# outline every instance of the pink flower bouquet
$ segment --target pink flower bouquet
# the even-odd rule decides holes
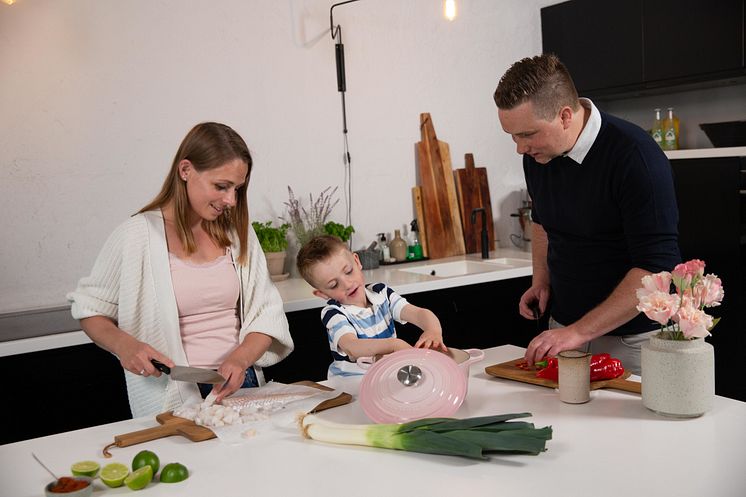
[[[705,313],[703,308],[719,306],[724,296],[724,292],[720,278],[713,274],[704,275],[705,262],[696,259],[677,265],[671,273],[665,272],[643,276],[642,286],[636,293],[639,303],[636,308],[649,318],[661,324],[661,338],[677,340],[688,340],[707,336],[719,320]],[[672,283],[675,291],[671,293]]]

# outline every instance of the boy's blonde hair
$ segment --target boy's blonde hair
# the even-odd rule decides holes
[[[296,263],[298,270],[305,281],[316,289],[316,285],[312,278],[312,273],[313,269],[316,265],[343,250],[349,251],[347,245],[338,237],[330,235],[320,235],[312,239],[303,246],[298,253]]]

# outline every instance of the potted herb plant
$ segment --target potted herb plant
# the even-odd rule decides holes
[[[300,247],[316,236],[327,234],[336,236],[347,242],[355,231],[352,226],[345,226],[327,219],[339,201],[333,198],[338,188],[329,187],[321,191],[315,200],[310,193],[308,210],[303,206],[300,199],[296,197],[291,187],[288,186],[289,201],[285,202],[288,213],[288,220]]]
[[[288,245],[287,234],[290,225],[285,223],[277,227],[272,226],[272,221],[263,222],[253,221],[252,225],[267,260],[268,270],[273,281],[278,281],[287,278],[289,274],[283,273],[286,255],[286,250]]]

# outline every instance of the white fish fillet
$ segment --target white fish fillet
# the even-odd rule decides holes
[[[315,395],[314,391],[306,393],[252,393],[244,395],[226,398],[221,401],[222,405],[236,409],[250,408],[258,410],[281,407],[294,401],[306,399]]]

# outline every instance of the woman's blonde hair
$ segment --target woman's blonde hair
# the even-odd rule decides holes
[[[211,121],[199,124],[192,128],[183,140],[175,156],[170,170],[157,196],[138,212],[143,212],[161,208],[173,201],[175,221],[179,238],[187,254],[192,254],[197,250],[192,231],[188,228],[187,217],[189,202],[185,183],[179,175],[179,164],[184,160],[188,160],[197,171],[211,170],[237,159],[247,164],[248,169],[245,181],[236,191],[236,204],[234,208],[224,210],[223,214],[213,221],[203,221],[203,226],[213,240],[221,247],[227,247],[231,245],[233,233],[237,236],[240,246],[239,263],[245,265],[248,261],[248,236],[249,222],[247,192],[252,165],[252,159],[246,143],[231,127]]]

